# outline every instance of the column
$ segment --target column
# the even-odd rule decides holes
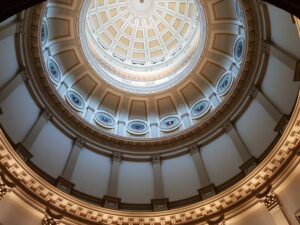
[[[70,181],[72,177],[74,169],[76,165],[80,152],[83,148],[84,142],[82,139],[78,138],[74,141],[74,143],[72,149],[70,153],[67,161],[63,171],[62,174],[62,178],[66,179],[66,180]]]
[[[160,136],[160,132],[158,123],[156,115],[157,113],[156,114],[155,100],[153,96],[150,96],[148,103],[148,117],[150,124],[150,134],[151,138],[155,138]]]
[[[16,74],[10,81],[1,88],[0,93],[0,104],[4,102],[7,97],[12,94],[15,89],[20,85],[22,84],[25,77],[27,73],[27,70],[25,69]]]
[[[112,164],[110,176],[109,181],[108,190],[107,195],[109,196],[116,197],[117,195],[118,186],[119,174],[121,159],[121,154],[116,152],[117,153],[114,153],[112,160]]]
[[[269,51],[271,55],[275,57],[290,68],[290,69],[295,71],[294,74],[294,81],[300,81],[300,60],[295,57],[279,47],[272,43],[268,42],[264,43],[268,46]]]
[[[51,118],[52,116],[50,112],[46,109],[43,109],[43,110],[39,117],[30,130],[22,142],[22,144],[29,152],[32,147],[38,136],[44,127]]]
[[[214,110],[220,103],[220,102],[216,94],[216,93],[213,92],[209,97],[210,100],[213,108]]]
[[[153,156],[152,159],[152,163],[154,179],[154,198],[156,199],[160,199],[165,197],[164,192],[163,182],[161,166],[161,161],[160,156]]]
[[[6,38],[19,32],[22,28],[21,22],[19,22],[15,20],[16,21],[13,21],[3,27],[0,28],[0,41],[5,39]]]
[[[251,154],[242,140],[236,129],[232,123],[231,122],[224,124],[224,128],[227,133],[230,137],[235,146],[238,151],[239,154],[243,161],[244,162],[248,161],[252,156]]]
[[[158,124],[156,123],[151,123],[150,126],[150,130],[151,138],[155,138],[159,136],[158,131]]]
[[[65,81],[63,81],[58,89],[59,94],[63,96],[66,94],[68,87],[68,86]]]
[[[269,47],[270,54],[279,60],[286,65],[291,69],[294,70],[296,66],[298,59],[293,56],[282,49],[274,44],[269,42],[266,43]]]
[[[191,122],[190,117],[188,113],[185,113],[181,115],[181,116],[183,123],[184,127],[187,128],[191,126]]]
[[[188,112],[189,110],[187,105],[186,104],[186,103],[178,93],[176,96],[175,94],[173,99],[176,106],[179,106],[175,108],[180,116],[181,116],[184,128],[187,128],[191,126],[191,121],[190,116]]]
[[[201,185],[201,186],[205,187],[210,185],[211,183],[206,169],[202,158],[199,150],[200,150],[198,145],[191,147],[190,152],[191,155],[194,161],[194,162],[198,175]]]
[[[275,225],[291,225],[283,209],[277,196],[274,192],[271,187],[268,187],[265,191],[257,195],[257,198],[259,198],[262,204],[267,208],[273,219]]]
[[[123,136],[126,129],[125,128],[126,121],[128,116],[128,111],[127,111],[129,103],[129,98],[127,97],[123,97],[123,99],[119,112],[117,124],[117,131],[116,129],[117,135]]]
[[[157,155],[152,157],[152,164],[154,180],[154,199],[151,199],[151,202],[153,211],[157,211],[168,210],[169,200],[169,199],[165,197],[163,181],[162,175],[161,162],[161,157]]]
[[[282,116],[281,112],[277,109],[263,93],[256,87],[254,87],[250,94],[251,97],[258,101],[258,102],[269,114],[272,117],[275,122],[279,122]]]
[[[94,113],[94,109],[92,107],[88,106],[86,110],[84,118],[86,118],[84,119],[90,122],[93,118]]]

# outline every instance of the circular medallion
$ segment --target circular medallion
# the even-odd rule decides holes
[[[227,73],[223,75],[218,82],[217,87],[217,94],[221,96],[226,94],[229,90],[231,86],[231,85],[233,82],[233,78],[231,73]]]
[[[83,111],[85,107],[85,102],[83,98],[77,91],[73,90],[68,90],[66,96],[67,101],[68,101],[73,108],[79,111]]]
[[[244,52],[245,42],[243,38],[241,37],[240,37],[235,41],[234,48],[234,57],[237,62],[240,62],[242,58]]]
[[[94,119],[96,122],[98,124],[106,128],[114,128],[115,124],[115,120],[113,116],[107,112],[100,110],[101,111],[96,111],[94,114]]]
[[[205,115],[209,110],[211,106],[210,101],[205,99],[201,99],[201,100],[197,102],[192,106],[191,113],[192,118],[198,119],[199,118]]]
[[[149,129],[149,128],[148,124],[144,121],[140,120],[131,120],[133,121],[129,121],[126,127],[127,127],[127,131],[132,134],[137,135],[143,135],[147,133]]]
[[[50,76],[51,80],[55,83],[57,84],[58,83],[61,81],[61,72],[58,65],[54,59],[53,58],[49,58],[47,62],[47,66]]]
[[[162,131],[167,132],[172,131],[176,129],[181,125],[181,121],[179,117],[177,116],[169,116],[165,118],[160,121],[159,126]]]

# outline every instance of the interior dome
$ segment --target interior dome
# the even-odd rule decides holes
[[[299,75],[300,42],[296,26],[292,23],[291,15],[261,1],[217,0],[186,1],[190,5],[200,4],[196,19],[200,24],[200,38],[197,45],[205,41],[196,64],[191,67],[191,72],[177,77],[182,80],[162,91],[149,94],[126,91],[108,80],[109,74],[99,73],[85,49],[89,34],[88,9],[95,9],[97,15],[105,12],[108,18],[123,6],[139,20],[150,17],[157,4],[153,1],[135,2],[110,0],[106,1],[77,1],[61,0],[57,1],[46,1],[17,15],[0,25],[0,63],[3,74],[0,78],[0,190],[0,208],[14,208],[4,204],[8,197],[23,201],[39,211],[37,223],[25,223],[31,225],[40,224],[41,212],[47,207],[46,213],[52,210],[62,224],[170,225],[225,223],[231,225],[247,224],[249,220],[238,221],[242,211],[247,210],[246,215],[259,208],[261,220],[251,220],[250,224],[274,224],[271,217],[266,221],[267,210],[275,210],[268,200],[278,198],[293,204],[287,207],[290,219],[298,209],[293,198],[287,199],[283,190],[297,197],[299,185],[287,189],[284,180],[291,184],[296,173],[299,180],[299,122],[300,118]],[[173,6],[179,13],[182,0],[160,2],[168,8]],[[101,31],[109,32],[109,27],[114,26],[114,18],[107,25],[101,24]],[[98,55],[101,59],[113,56],[103,48]],[[12,224],[7,218],[0,209],[0,223]],[[101,47],[91,32],[90,39],[96,49]],[[156,68],[174,68],[161,62]],[[143,65],[132,65],[132,71],[141,69]],[[107,61],[117,68],[121,67],[111,59]],[[139,38],[133,36],[131,47]],[[116,15],[116,21],[122,17],[123,13]],[[201,23],[205,24],[205,30],[201,31]],[[265,197],[265,206],[260,204]],[[276,210],[282,206],[277,202]],[[201,12],[206,18],[201,20]],[[100,8],[104,3],[107,9]],[[127,66],[133,63],[130,58]],[[163,23],[164,16],[158,20]],[[157,33],[158,40],[162,33]]]
[[[85,1],[81,13],[81,40],[85,55],[94,68],[96,73],[114,86],[124,91],[142,94],[149,94],[165,90],[175,85],[191,72],[198,61],[205,41],[205,18],[203,10],[198,1],[159,1],[155,0],[101,1],[92,0],[94,1]]]
[[[80,124],[87,127],[86,131],[96,142],[105,139],[119,145],[121,142],[140,152],[140,143],[144,144],[146,152],[160,144],[170,145],[174,139],[181,143],[197,142],[213,130],[217,130],[220,123],[216,120],[224,120],[238,109],[246,93],[258,75],[245,68],[251,66],[245,62],[256,60],[249,56],[256,50],[247,48],[254,43],[253,33],[249,33],[243,10],[239,1],[233,1],[223,6],[229,9],[228,13],[231,17],[226,26],[219,26],[213,16],[213,6],[204,1],[160,1],[156,0],[140,1],[81,1],[75,5],[77,19],[69,23],[66,16],[60,27],[51,19],[56,14],[60,15],[61,5],[57,4],[44,14],[39,32],[39,51],[54,98],[59,95],[59,100],[74,116],[80,120]],[[66,33],[61,37],[62,27],[66,28]],[[76,42],[68,40],[74,37],[79,37]],[[68,124],[75,123],[73,118]],[[64,118],[64,112],[58,113]]]

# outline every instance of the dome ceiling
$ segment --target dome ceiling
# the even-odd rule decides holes
[[[200,143],[210,134],[218,132],[225,121],[240,110],[248,91],[259,74],[254,73],[258,62],[255,57],[255,48],[249,47],[254,45],[256,40],[251,38],[253,26],[247,21],[239,1],[232,1],[216,3],[204,1],[145,1],[97,1],[91,0],[72,3],[72,10],[77,11],[76,15],[62,13],[64,5],[59,3],[47,3],[43,9],[44,13],[40,21],[38,55],[36,60],[41,60],[45,74],[40,74],[42,82],[35,80],[35,84],[42,95],[47,98],[46,105],[54,103],[54,107],[49,105],[56,113],[60,121],[72,127],[72,131],[98,144],[126,151],[130,149],[136,152],[157,151],[157,146],[166,145],[164,152],[173,149],[183,145],[188,146],[192,143]],[[151,52],[160,51],[159,57],[153,56]],[[124,49],[123,55],[118,51],[119,47]],[[144,55],[136,58],[138,52]]]
[[[158,1],[154,0],[110,1],[94,1],[85,1],[81,14],[81,40],[84,52],[86,57],[100,77],[102,77],[112,85],[124,91],[141,94],[150,94],[164,90],[166,90],[186,77],[191,71],[199,59],[205,40],[205,17],[201,5],[192,1]]]

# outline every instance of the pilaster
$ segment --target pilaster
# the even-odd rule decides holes
[[[22,145],[30,151],[34,143],[38,137],[42,130],[50,119],[52,118],[52,115],[48,109],[43,109],[39,117],[34,124],[22,142]]]

